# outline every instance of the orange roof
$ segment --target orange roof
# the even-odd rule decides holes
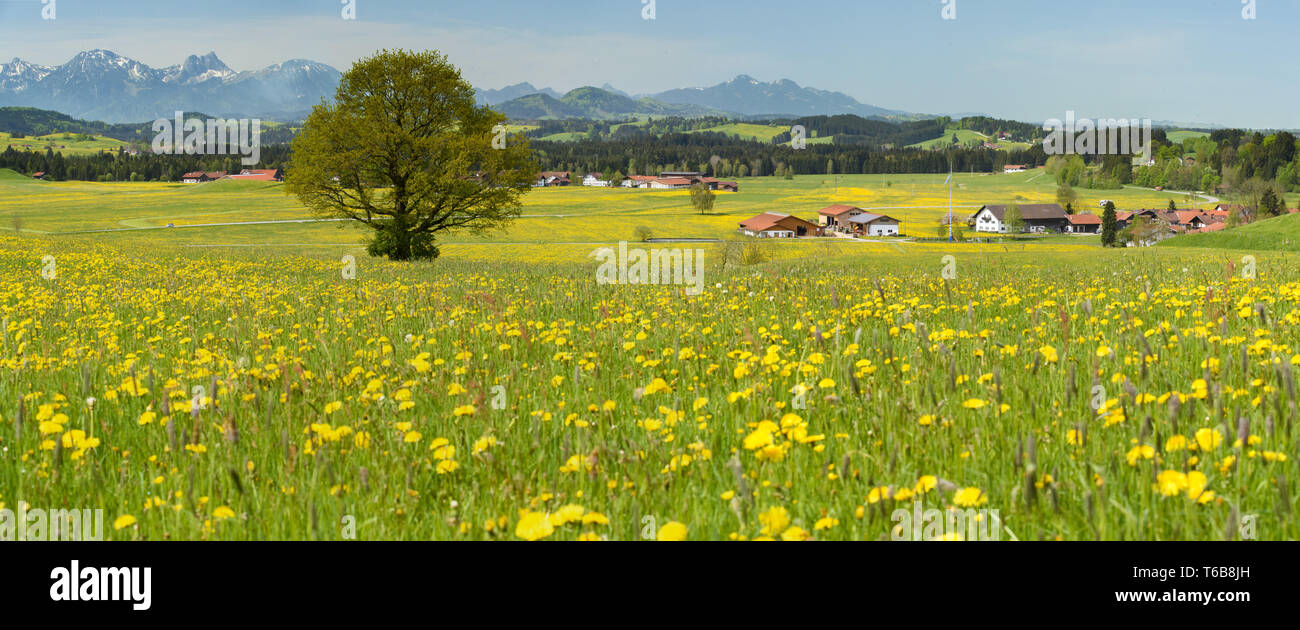
[[[1227,228],[1227,224],[1224,222],[1218,222],[1216,223],[1211,223],[1196,231],[1197,233],[1204,232],[1212,232],[1219,231],[1223,230]]]
[[[1185,224],[1190,222],[1195,219],[1203,219],[1201,211],[1187,210],[1182,211],[1176,211],[1175,214],[1179,223]]]
[[[785,219],[793,219],[798,222],[807,224],[815,228],[818,227],[812,223],[791,215],[772,212],[766,212],[741,222],[740,226],[750,231],[759,232],[772,228]]]
[[[860,210],[857,207],[845,205],[832,205],[819,210],[819,214],[831,216],[838,216],[852,210]]]
[[[664,178],[660,179],[655,179],[660,183],[670,185],[687,185],[691,184],[691,180],[684,178]]]
[[[1080,225],[1100,225],[1102,222],[1101,218],[1094,214],[1088,213],[1083,214],[1069,215],[1068,214],[1067,219],[1071,224]]]

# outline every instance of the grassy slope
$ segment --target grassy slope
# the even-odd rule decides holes
[[[960,143],[964,145],[972,140],[987,141],[993,142],[991,137],[973,130],[952,128],[945,129],[944,136],[907,146],[914,148],[934,149],[948,147],[951,143],[952,134],[956,134]],[[1024,150],[1030,147],[1030,143],[1005,141],[994,142],[999,145],[1000,150]]]
[[[1175,131],[1170,131],[1166,134],[1169,141],[1173,143],[1180,143],[1189,138],[1194,138],[1209,137],[1208,133],[1204,132],[1184,130],[1173,130]]]
[[[44,152],[47,147],[58,153],[62,153],[66,156],[75,155],[92,155],[107,150],[114,151],[128,144],[122,141],[102,136],[96,136],[90,141],[77,141],[65,138],[63,133],[52,134],[43,136],[30,136],[15,139],[8,133],[0,131],[0,145],[7,146],[13,145],[17,150],[23,150],[25,146],[30,150]]]
[[[1192,234],[1178,237],[1161,242],[1160,246],[1173,247],[1193,247],[1242,250],[1250,251],[1259,250],[1300,251],[1300,214],[1293,214],[1260,221],[1234,229],[1210,233]]]

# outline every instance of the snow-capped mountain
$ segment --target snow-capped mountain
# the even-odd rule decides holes
[[[0,63],[0,92],[21,92],[47,76],[54,71],[55,67],[31,64],[15,57],[10,63]]]
[[[332,98],[342,74],[330,66],[307,60],[292,60],[255,71],[237,72],[225,65],[213,51],[203,56],[191,55],[181,64],[158,69],[106,50],[99,49],[79,53],[61,66],[41,66],[16,59],[0,66],[0,106],[27,106],[59,111],[77,118],[117,123],[140,122],[169,117],[176,110],[195,111],[223,117],[257,117],[280,120],[303,116],[323,98]]]
[[[191,85],[204,82],[211,79],[224,79],[238,74],[223,63],[213,51],[204,56],[190,55],[182,65],[171,66],[162,70],[162,81],[166,83]]]

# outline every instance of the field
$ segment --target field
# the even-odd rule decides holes
[[[122,141],[102,136],[95,136],[89,140],[76,140],[74,134],[57,133],[41,136],[29,136],[22,138],[13,138],[11,134],[4,132],[0,132],[0,147],[12,146],[17,150],[29,150],[43,153],[47,148],[66,156],[83,155],[92,155],[105,151],[116,151],[128,144]]]
[[[740,193],[719,193],[714,212],[701,215],[692,210],[687,192],[571,187],[536,189],[525,196],[523,216],[504,232],[484,235],[456,234],[444,241],[451,244],[492,243],[606,243],[632,239],[634,227],[645,224],[658,237],[722,238],[733,234],[739,222],[762,212],[779,211],[814,220],[819,209],[837,202],[870,208],[902,220],[904,233],[933,237],[939,220],[948,213],[949,197],[944,175],[886,175],[799,176],[791,180],[769,177],[740,179]],[[32,233],[64,233],[91,230],[128,230],[101,234],[96,237],[115,242],[245,246],[277,243],[345,245],[359,243],[365,235],[339,222],[314,222],[311,213],[285,194],[281,184],[225,181],[197,185],[146,183],[42,182],[0,171],[0,228],[12,230],[16,224]],[[972,213],[983,203],[1054,202],[1056,187],[1050,177],[1038,171],[1013,174],[956,174],[952,191],[955,214]],[[1113,199],[1120,208],[1164,208],[1172,198],[1180,207],[1189,206],[1186,195],[1130,188],[1098,191],[1080,189],[1076,209],[1097,211],[1099,199]],[[308,221],[303,223],[255,224],[268,221]],[[1213,206],[1197,200],[1199,207]]]
[[[950,146],[952,136],[956,135],[960,144],[964,145],[974,140],[982,142],[993,142],[999,145],[1000,150],[1026,150],[1031,147],[1029,143],[1008,141],[994,141],[992,137],[977,131],[950,127],[944,130],[944,135],[927,141],[908,145],[910,147],[928,149],[944,148]]]
[[[1167,137],[1170,142],[1175,143],[1181,143],[1190,138],[1201,138],[1208,137],[1210,134],[1206,132],[1185,130],[1173,130],[1166,133]]]
[[[1001,539],[1223,539],[1250,515],[1259,539],[1296,539],[1296,369],[1300,369],[1300,265],[1292,252],[1186,248],[1101,250],[1089,239],[981,245],[801,241],[768,245],[770,262],[723,266],[725,244],[703,244],[702,295],[689,295],[680,285],[597,284],[594,246],[629,239],[643,223],[663,236],[726,236],[738,220],[768,209],[808,216],[831,201],[891,209],[887,213],[927,227],[947,210],[943,176],[862,176],[741,179],[741,193],[720,196],[717,215],[695,216],[682,193],[570,188],[532,191],[519,224],[499,235],[453,235],[437,262],[396,264],[363,256],[360,232],[331,223],[245,223],[311,217],[276,185],[226,182],[205,185],[53,183],[0,174],[0,329],[0,507],[103,507],[111,539],[340,539],[353,528],[359,539],[890,539],[895,509],[994,510]],[[1045,176],[959,176],[954,196],[958,205],[1052,197],[1055,188]],[[1179,196],[1129,188],[1104,194],[1122,207],[1161,207]],[[356,255],[355,274],[340,258]]]

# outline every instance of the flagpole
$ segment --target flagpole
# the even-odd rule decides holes
[[[952,213],[953,209],[952,192],[952,162],[950,157],[950,172],[948,177],[948,181],[950,196],[949,213],[948,217],[949,229],[949,243],[953,242],[953,217]]]

